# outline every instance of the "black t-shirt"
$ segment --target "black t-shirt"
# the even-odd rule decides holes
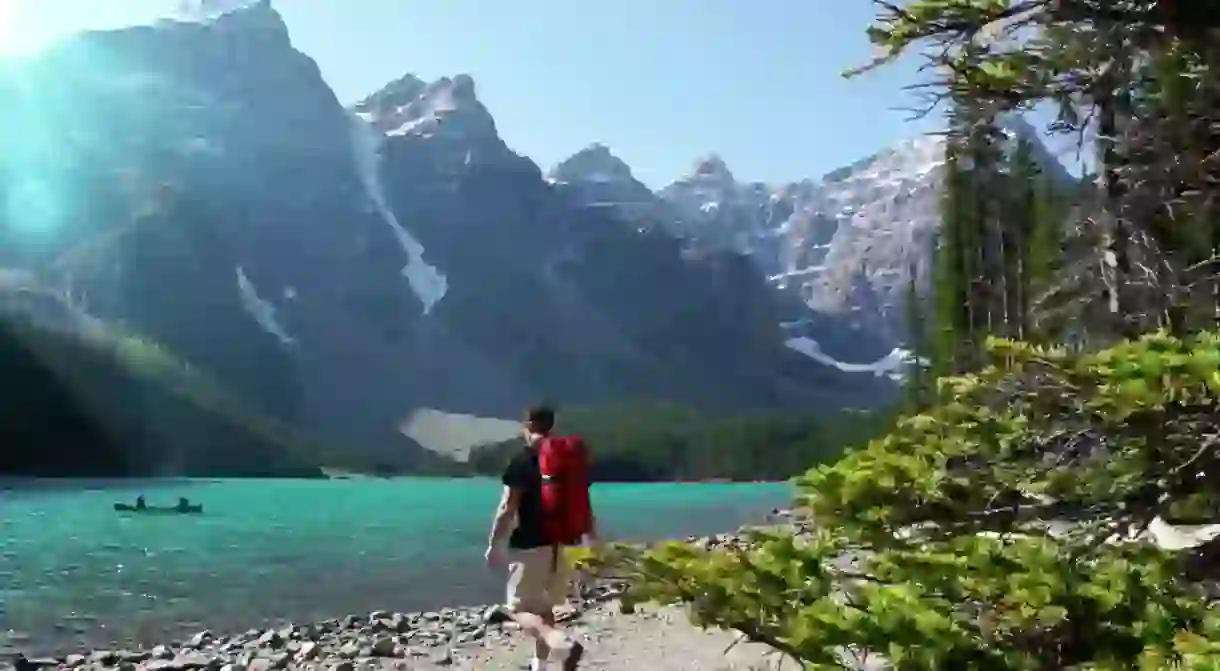
[[[509,462],[502,477],[502,482],[505,486],[522,491],[517,513],[517,523],[509,539],[509,548],[521,550],[545,546],[542,533],[540,516],[541,508],[541,486],[542,482],[537,453],[533,448],[526,447]]]

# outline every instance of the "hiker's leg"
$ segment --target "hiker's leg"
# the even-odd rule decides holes
[[[535,641],[535,654],[533,668],[538,669],[544,668],[553,651],[565,671],[572,671],[578,668],[584,653],[583,645],[566,635],[555,626],[555,618],[553,609],[549,609],[539,614],[523,614],[517,621],[534,633]]]
[[[540,660],[545,660],[549,657],[551,649],[560,649],[568,647],[567,639],[555,626],[554,613],[535,605],[528,610],[518,610],[513,616],[518,625],[535,640],[535,657]]]
[[[516,552],[510,565],[506,604],[509,612],[518,625],[536,640],[536,647],[542,654],[541,659],[545,659],[551,648],[561,648],[566,646],[566,638],[554,626],[554,600],[550,588],[554,580],[551,562],[551,552],[548,547]]]

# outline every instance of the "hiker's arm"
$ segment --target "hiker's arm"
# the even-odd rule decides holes
[[[502,542],[509,532],[517,511],[521,496],[520,489],[505,485],[500,503],[497,507],[488,541],[488,548],[495,547]]]
[[[503,493],[494,515],[492,528],[488,538],[488,549],[491,550],[497,547],[511,531],[517,512],[526,480],[521,461],[515,458],[510,461],[501,477],[501,482],[503,486]]]

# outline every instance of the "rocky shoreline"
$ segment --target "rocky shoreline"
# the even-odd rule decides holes
[[[512,626],[487,626],[482,618],[487,606],[472,606],[411,613],[376,611],[363,615],[351,614],[341,618],[226,634],[203,630],[185,640],[175,641],[149,648],[100,650],[34,658],[18,657],[0,662],[0,670],[75,669],[81,671],[268,671],[306,668],[345,671],[432,669],[453,666],[466,649],[508,642],[514,632]],[[580,584],[559,617],[562,623],[580,619],[587,613],[606,610],[627,588],[622,579],[602,578]],[[744,530],[735,533],[687,538],[688,542],[703,548],[745,547]],[[788,511],[775,511],[769,517],[769,523],[799,525]]]
[[[414,613],[380,611],[276,628],[254,629],[233,635],[201,631],[186,639],[143,649],[102,650],[31,659],[20,655],[0,668],[27,671],[38,669],[74,669],[85,671],[187,671],[208,669],[222,671],[266,671],[295,668],[313,668],[337,671],[360,671],[376,668],[413,669],[451,666],[463,648],[486,643],[490,639],[506,639],[513,633],[509,627],[487,626],[482,619],[487,607],[464,607]],[[599,607],[621,595],[624,585],[615,581],[600,581],[583,588],[560,615],[564,622],[579,618],[585,612]]]

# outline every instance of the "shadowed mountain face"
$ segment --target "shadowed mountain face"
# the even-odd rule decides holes
[[[279,15],[263,0],[215,18],[84,35],[2,75],[0,117],[8,130],[0,140],[0,265],[25,282],[66,295],[86,314],[145,333],[234,389],[258,408],[327,438],[396,455],[415,446],[396,428],[413,409],[426,407],[484,415],[515,416],[521,405],[541,397],[580,406],[625,398],[675,399],[715,408],[807,407],[823,409],[875,402],[889,391],[888,383],[825,366],[784,347],[781,326],[791,310],[744,257],[732,252],[688,253],[668,231],[626,223],[616,213],[588,205],[548,182],[534,163],[505,147],[467,75],[427,83],[407,75],[348,110],[338,102],[309,57],[295,50]]]
[[[54,297],[33,291],[0,296],[0,419],[0,474],[49,477],[146,476],[185,475],[199,476],[320,477],[320,465],[366,469],[375,464],[353,460],[356,454],[324,449],[284,423],[268,419],[159,346],[121,332],[77,312]]]

